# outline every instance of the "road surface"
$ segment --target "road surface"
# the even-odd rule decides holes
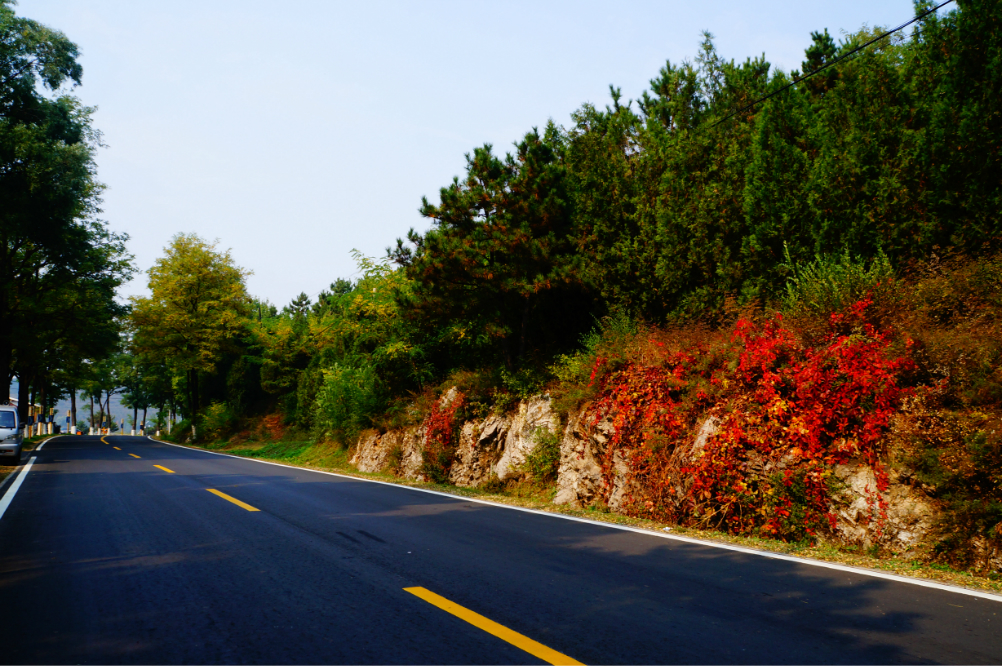
[[[54,438],[36,454],[0,521],[0,663],[604,663],[1002,663],[1002,601],[759,556],[350,478],[217,455],[128,436]]]

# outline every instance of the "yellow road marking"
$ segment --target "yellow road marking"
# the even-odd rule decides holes
[[[108,445],[109,443],[103,438],[105,437],[101,437],[101,441],[105,444]]]
[[[135,454],[129,453],[129,455],[135,458],[139,459],[141,457]]]
[[[112,447],[115,449],[120,451],[122,450],[118,447]]]
[[[254,507],[215,489],[206,489],[210,492],[249,511],[256,512],[260,510]]]
[[[519,648],[548,663],[556,665],[576,665],[581,663],[567,656],[472,611],[422,587],[411,587],[404,590],[449,613]]]
[[[168,473],[175,473],[174,471],[160,465],[154,465],[154,467],[158,468]]]

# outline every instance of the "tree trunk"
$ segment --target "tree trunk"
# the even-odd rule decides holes
[[[89,417],[91,429],[95,428],[95,408],[94,397],[93,393],[90,393],[90,413]]]
[[[13,317],[10,311],[9,292],[6,286],[0,290],[0,374],[0,389],[2,393],[0,397],[0,402],[7,403],[10,396],[10,384],[12,376],[13,350]],[[10,275],[5,264],[2,270],[2,275]],[[7,257],[5,252],[2,260],[6,265]],[[7,250],[5,237],[5,246],[3,250]]]
[[[21,423],[27,423],[30,403],[30,389],[29,384],[26,380],[22,371],[17,374],[19,379],[18,394],[18,415]]]
[[[40,423],[47,423],[48,418],[48,414],[46,402],[46,382],[42,379],[39,391],[40,419]]]
[[[76,389],[72,387],[71,392],[71,408],[70,413],[71,420],[70,424],[71,432],[75,433],[76,431],[77,418],[76,399]]]
[[[0,402],[7,404],[10,398],[11,366],[13,356],[9,338],[2,329],[6,328],[7,323],[0,323],[0,374],[0,398]]]
[[[147,429],[147,414],[148,406],[144,406],[143,410],[142,431],[145,436]]]
[[[199,406],[199,396],[198,375],[198,371],[194,369],[190,371],[189,378],[191,401],[191,411],[190,418],[194,423]]]

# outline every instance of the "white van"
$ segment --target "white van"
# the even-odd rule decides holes
[[[20,464],[22,448],[22,440],[17,413],[17,408],[9,405],[0,405],[0,464],[9,465],[16,465]]]

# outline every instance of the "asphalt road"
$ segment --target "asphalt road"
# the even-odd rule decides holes
[[[0,662],[22,663],[545,663],[531,653],[535,644],[548,647],[551,661],[566,657],[585,663],[1002,663],[1002,602],[993,600],[535,514],[376,483],[214,455],[136,438],[56,437],[43,448],[0,521]],[[457,616],[425,600],[448,600]]]

